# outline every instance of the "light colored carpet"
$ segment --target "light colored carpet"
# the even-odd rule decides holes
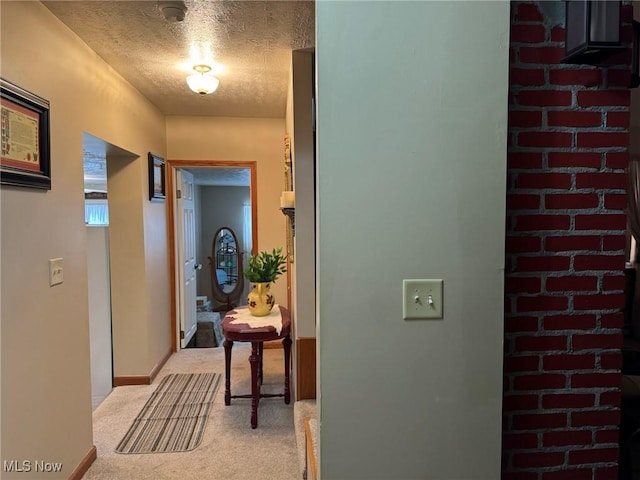
[[[188,452],[122,455],[115,452],[116,446],[159,382],[168,373],[224,372],[224,348],[186,349],[172,356],[151,386],[133,386],[117,387],[94,412],[94,442],[98,451],[98,458],[83,478],[87,480],[170,480],[297,480],[301,478],[294,430],[293,403],[286,405],[281,397],[261,399],[259,408],[258,429],[250,429],[250,399],[233,399],[230,406],[224,406],[224,384],[219,386],[199,448]],[[232,371],[232,394],[250,393],[249,344],[236,343],[233,348]],[[264,349],[264,393],[280,393],[283,388],[283,349]]]

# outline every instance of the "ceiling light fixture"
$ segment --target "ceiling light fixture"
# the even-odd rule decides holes
[[[194,66],[193,69],[198,73],[188,76],[186,80],[190,89],[196,93],[203,95],[214,93],[219,85],[219,80],[214,76],[210,74],[211,68],[209,65],[200,64]]]

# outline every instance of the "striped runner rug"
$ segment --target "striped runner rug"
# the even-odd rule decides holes
[[[221,373],[202,373],[200,374],[170,374],[164,377],[136,418],[128,431],[116,448],[116,453],[127,454],[181,452],[193,450],[200,444],[216,392],[221,380]]]

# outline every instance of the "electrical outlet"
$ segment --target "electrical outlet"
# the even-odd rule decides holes
[[[49,281],[51,286],[57,285],[63,283],[63,258],[58,258],[54,259],[49,259]]]
[[[405,279],[403,282],[403,319],[407,320],[412,319],[439,319],[443,318],[443,279]]]

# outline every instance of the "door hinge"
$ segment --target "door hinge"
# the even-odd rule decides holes
[[[180,339],[184,339],[185,337],[184,331],[182,329],[180,332]]]
[[[177,198],[180,199],[182,198],[182,193],[180,189],[179,188],[176,192]]]

